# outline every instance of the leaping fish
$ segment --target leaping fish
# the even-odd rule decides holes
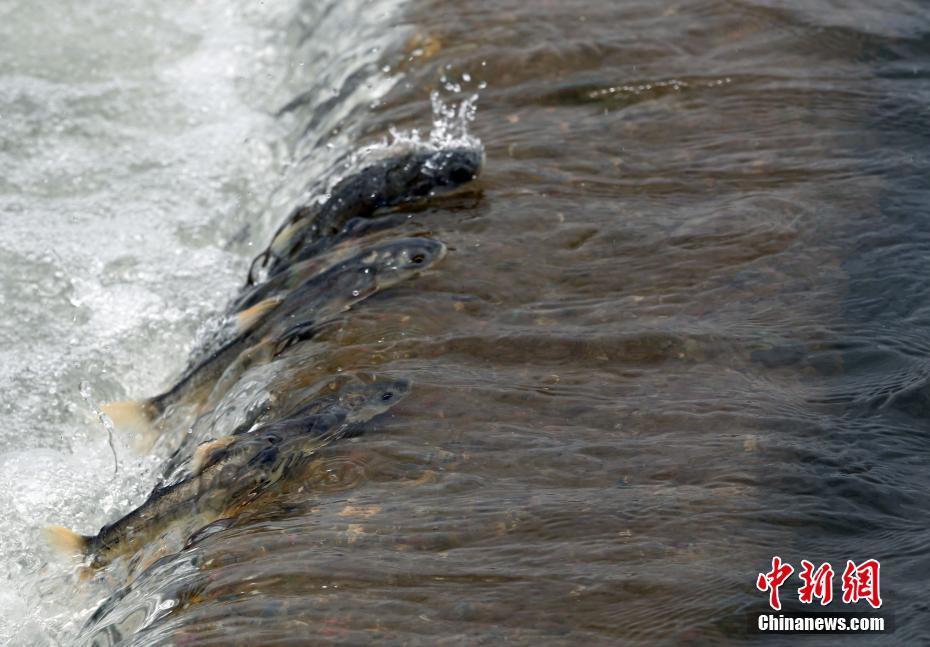
[[[370,218],[380,209],[398,206],[454,189],[476,178],[483,164],[483,152],[465,147],[430,151],[419,150],[376,162],[337,183],[328,199],[323,203],[304,206],[295,210],[278,229],[267,249],[254,259],[248,279],[250,285],[261,282],[260,274],[264,272],[269,278],[283,270],[308,245],[323,238],[336,235],[349,220],[357,218]]]
[[[184,478],[195,470],[209,444],[206,440],[214,430],[221,429],[227,434],[224,439],[246,434],[257,428],[266,428],[277,419],[287,419],[319,413],[329,407],[338,406],[353,413],[354,419],[364,422],[370,417],[365,415],[365,411],[373,411],[366,404],[372,389],[381,389],[384,404],[392,404],[392,398],[404,397],[410,388],[406,380],[393,380],[389,381],[369,375],[359,374],[344,374],[306,388],[297,389],[277,397],[267,397],[235,425],[225,422],[220,425],[199,428],[199,419],[168,461],[162,471],[167,477],[164,482],[172,483]],[[193,456],[186,465],[186,456]],[[208,419],[211,414],[204,414]]]
[[[278,348],[298,340],[309,338],[320,325],[375,293],[416,275],[439,262],[445,256],[446,248],[442,242],[426,238],[410,238],[383,243],[362,251],[344,262],[305,282],[285,296],[272,297],[236,315],[239,334],[209,355],[190,370],[167,392],[146,400],[111,402],[101,407],[118,428],[129,431],[136,436],[138,449],[146,449],[155,441],[152,423],[171,406],[196,400],[215,387],[217,380],[244,351],[260,343],[271,344]]]
[[[385,411],[398,402],[410,391],[406,380],[380,380],[362,390],[356,389],[321,406],[308,406],[286,419],[266,425],[252,432],[223,438],[202,444],[194,454],[190,476],[172,485],[156,487],[144,503],[117,521],[102,527],[97,534],[90,536],[81,535],[63,527],[54,526],[44,530],[51,546],[64,553],[89,557],[92,570],[104,567],[119,556],[135,552],[177,522],[192,517],[207,524],[222,518],[224,511],[251,499],[287,475],[289,467],[330,442],[353,432],[353,427]]]
[[[282,295],[297,287],[304,281],[334,266],[358,253],[364,245],[374,244],[384,237],[393,233],[411,217],[409,214],[393,214],[370,220],[364,219],[353,219],[335,236],[305,246],[294,259],[294,263],[264,282],[244,290],[231,304],[231,309],[237,312],[247,309],[271,297]],[[429,235],[427,231],[405,232],[404,237]]]

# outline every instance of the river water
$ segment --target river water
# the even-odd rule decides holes
[[[749,630],[750,613],[766,600],[754,583],[776,553],[791,564],[831,562],[840,574],[847,560],[880,559],[884,608],[895,616],[895,633],[863,644],[920,644],[930,639],[924,581],[929,571],[925,457],[930,446],[930,291],[923,276],[930,265],[929,174],[930,16],[917,1],[817,0],[800,4],[766,0],[443,2],[437,0],[249,3],[34,3],[0,2],[0,354],[0,640],[13,644],[399,644],[737,644],[760,641]],[[145,500],[167,455],[138,453],[97,414],[102,402],[153,395],[171,385],[290,207],[321,195],[364,146],[460,131],[466,120],[433,109],[436,92],[451,111],[477,93],[477,117],[467,126],[484,147],[487,162],[477,183],[416,208],[413,220],[450,248],[443,262],[421,276],[373,296],[321,336],[307,360],[322,377],[373,372],[411,380],[411,394],[358,438],[331,446],[320,478],[255,505],[129,580],[115,569],[86,581],[42,543],[40,528],[59,523],[90,535]]]

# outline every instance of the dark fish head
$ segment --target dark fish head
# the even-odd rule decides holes
[[[483,160],[483,151],[464,148],[422,151],[384,162],[385,172],[385,188],[386,204],[393,205],[450,191],[476,178],[480,171]]]
[[[428,238],[405,238],[381,245],[372,250],[365,259],[376,275],[379,288],[384,288],[416,275],[438,263],[446,255],[446,247],[442,242]]]
[[[482,151],[460,148],[455,149],[441,150],[433,154],[426,162],[423,167],[423,173],[429,176],[432,180],[436,189],[448,189],[456,187],[475,179],[480,171],[483,159]]]
[[[295,320],[299,322],[284,329],[284,323],[279,326],[280,333],[276,340],[275,354],[279,354],[293,343],[311,338],[317,332],[320,322],[332,314],[343,311],[381,290],[391,287],[429,268],[444,257],[446,250],[444,243],[428,238],[403,238],[365,248],[355,256],[317,277],[309,279],[287,296],[285,303],[276,310],[270,320],[284,312],[289,318],[288,323]]]
[[[347,385],[339,394],[339,405],[348,412],[348,417],[352,422],[364,421],[386,411],[405,397],[410,392],[410,381],[398,378],[376,379],[369,383],[361,384],[355,383]]]

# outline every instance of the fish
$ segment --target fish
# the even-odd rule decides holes
[[[239,313],[256,305],[273,297],[282,298],[301,284],[359,253],[364,246],[372,245],[406,225],[413,218],[412,214],[403,213],[386,215],[375,219],[356,218],[350,221],[336,236],[308,245],[287,269],[265,282],[252,286],[247,283],[226,308],[226,314],[216,318],[216,324],[210,327],[194,349],[184,371],[190,371],[213,352],[238,335]],[[418,227],[408,228],[398,237],[428,236],[430,232]]]
[[[285,270],[264,282],[253,286],[246,286],[242,293],[231,303],[230,310],[234,312],[241,312],[271,297],[284,295],[305,281],[358,253],[364,245],[371,245],[408,221],[411,216],[407,214],[398,214],[394,216],[386,216],[372,220],[354,219],[337,235],[325,241],[320,241],[305,248],[306,254],[302,253],[294,259],[294,263]],[[427,231],[407,232],[404,237],[427,235]]]
[[[279,227],[267,248],[254,259],[248,275],[249,284],[260,283],[284,270],[305,246],[338,234],[350,219],[372,218],[379,209],[399,206],[454,189],[476,178],[483,163],[483,151],[466,148],[452,148],[439,150],[418,150],[376,162],[337,183],[326,202],[298,207]]]
[[[134,553],[175,524],[193,519],[208,524],[222,518],[225,511],[252,499],[288,475],[289,471],[317,450],[342,437],[358,434],[360,424],[386,411],[406,396],[409,391],[409,382],[401,379],[385,379],[366,385],[352,385],[339,394],[305,406],[286,418],[263,426],[248,433],[241,433],[203,443],[193,454],[189,476],[173,484],[156,486],[145,502],[115,522],[104,526],[94,535],[82,535],[61,526],[45,528],[46,539],[57,552],[83,557],[92,571],[103,568],[121,556]]]
[[[265,427],[277,419],[318,413],[328,407],[337,405],[349,411],[354,411],[366,402],[370,389],[379,389],[384,403],[393,403],[392,398],[403,399],[409,392],[409,381],[401,379],[387,379],[367,374],[343,374],[333,379],[328,379],[312,386],[265,397],[256,406],[251,408],[245,418],[233,426],[227,422],[220,437],[227,438],[247,433],[258,427]],[[190,432],[166,463],[162,473],[169,475],[165,482],[174,482],[187,475],[200,460],[196,456],[198,451],[203,452],[204,443],[198,444],[205,436],[217,430],[216,426],[207,426],[201,430],[196,422]],[[355,413],[355,421],[364,421],[371,417],[363,412]],[[197,449],[191,452],[190,448],[196,445]],[[185,464],[190,456],[189,465]]]
[[[374,283],[361,280],[342,289],[343,294],[350,291],[353,299],[359,300],[377,291],[395,284],[440,261],[446,253],[446,247],[437,241],[425,238],[410,238],[397,240],[374,247],[368,252],[360,255],[365,264],[359,271],[366,278],[374,278]],[[298,292],[304,288],[298,288],[292,300],[300,311],[292,311],[286,303],[280,311],[275,313],[275,326],[266,334],[257,335],[259,341],[243,350],[232,364],[228,366],[217,380],[210,396],[211,401],[216,401],[234,384],[245,370],[276,358],[292,345],[311,338],[327,322],[324,317],[307,317],[305,300]],[[333,290],[340,291],[339,286],[330,286]]]
[[[262,345],[271,347],[270,357],[277,356],[293,344],[310,338],[332,318],[375,293],[416,275],[441,261],[446,253],[445,244],[429,238],[406,238],[383,243],[361,251],[351,258],[308,280],[284,296],[271,297],[237,314],[240,333],[214,351],[192,368],[169,390],[155,397],[139,401],[120,401],[103,404],[101,408],[112,420],[115,427],[134,435],[136,449],[142,451],[152,446],[158,437],[152,423],[171,407],[195,401],[216,390],[216,383],[222,376],[227,384],[253,363],[244,359],[252,347]],[[232,371],[223,375],[234,364]]]
[[[303,245],[292,259],[293,263],[304,261],[315,257],[323,253],[331,247],[338,244],[343,244],[350,240],[369,239],[397,230],[407,224],[413,217],[413,213],[401,212],[382,215],[375,217],[356,217],[347,221],[340,231],[330,236]],[[429,235],[428,231],[404,233],[404,237],[421,236]]]

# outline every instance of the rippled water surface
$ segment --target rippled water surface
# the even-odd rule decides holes
[[[747,622],[764,598],[753,584],[775,553],[791,563],[881,559],[883,594],[897,630],[867,643],[919,644],[930,639],[924,580],[928,574],[927,425],[930,408],[929,194],[930,13],[912,0],[606,2],[602,1],[208,3],[0,5],[0,341],[0,503],[0,638],[14,644],[416,644],[739,644],[758,641]],[[304,473],[193,536],[170,536],[148,549],[145,569],[112,568],[85,580],[43,546],[37,529],[54,522],[91,534],[142,502],[157,480],[167,449],[140,456],[118,432],[111,440],[95,409],[106,400],[149,396],[171,385],[291,206],[322,197],[366,145],[382,149],[392,129],[402,141],[463,125],[457,116],[434,115],[430,95],[437,90],[450,110],[477,93],[477,116],[468,126],[487,156],[478,181],[414,206],[402,232],[427,233],[449,246],[442,263],[351,308],[290,358],[248,371],[240,381],[289,388],[377,374],[411,381],[410,395],[354,438],[328,445]],[[234,389],[217,397],[217,417],[247,396]]]

